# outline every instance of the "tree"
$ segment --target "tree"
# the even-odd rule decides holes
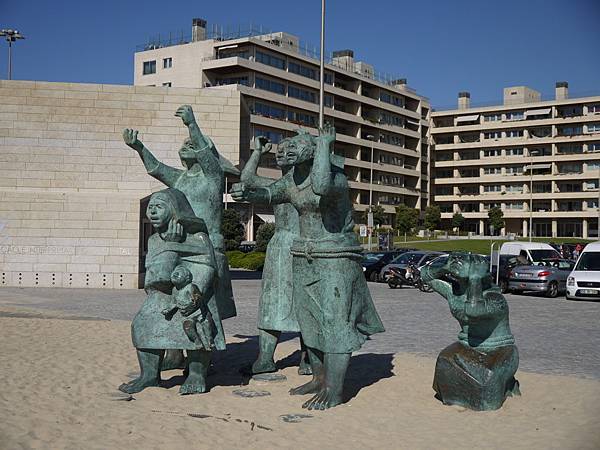
[[[451,221],[451,225],[453,228],[457,228],[460,234],[460,230],[464,224],[465,220],[464,216],[460,213],[456,212],[452,217]]]
[[[505,227],[505,223],[502,210],[498,207],[493,207],[488,211],[488,215],[489,221],[491,226],[493,226],[494,230],[499,230]]]
[[[438,227],[441,221],[441,211],[439,206],[431,205],[425,209],[424,224],[428,230],[433,231]]]
[[[266,252],[268,243],[273,236],[275,232],[275,223],[264,223],[258,227],[256,238],[256,246],[255,250],[261,252]]]
[[[244,226],[242,223],[240,214],[233,209],[227,209],[223,211],[223,217],[221,229],[224,238],[226,250],[236,250],[239,248],[240,244],[244,238]]]
[[[395,226],[397,230],[401,233],[408,233],[417,226],[418,219],[419,213],[416,209],[409,207],[405,205],[401,205],[396,207],[396,221]]]
[[[374,205],[372,207],[373,219],[373,223],[375,227],[379,226],[385,223],[385,212],[384,208],[380,205]],[[368,224],[368,209],[367,209],[364,214],[364,222]]]

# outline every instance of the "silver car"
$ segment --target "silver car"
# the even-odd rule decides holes
[[[513,268],[509,273],[508,286],[509,292],[518,293],[526,291],[542,292],[547,296],[552,298],[557,297],[560,292],[565,292],[567,278],[572,270],[574,265],[572,261],[557,259],[543,260],[537,264],[533,265],[520,265]]]

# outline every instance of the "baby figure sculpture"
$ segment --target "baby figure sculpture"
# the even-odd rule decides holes
[[[454,253],[448,257],[447,262],[436,264],[435,261],[421,271],[422,279],[447,300],[452,314],[458,321],[461,326],[458,341],[445,348],[437,357],[433,386],[437,398],[445,404],[462,406],[475,410],[494,410],[501,407],[507,396],[520,394],[518,381],[514,378],[519,361],[517,348],[509,325],[509,314],[507,301],[496,286],[492,285],[488,261],[481,256],[465,253]]]

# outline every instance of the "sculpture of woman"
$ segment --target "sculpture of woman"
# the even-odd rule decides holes
[[[206,392],[206,376],[211,357],[212,347],[225,350],[225,340],[215,295],[217,268],[213,248],[204,222],[195,215],[185,196],[176,189],[170,188],[153,194],[147,208],[147,215],[156,231],[149,239],[146,261],[145,290],[148,296],[132,322],[132,340],[137,352],[141,372],[139,377],[118,387],[122,392],[136,393],[150,386],[160,386],[160,368],[165,349],[183,349],[187,352],[189,373],[179,392],[183,394]],[[206,346],[201,340],[191,338],[186,324],[199,308],[204,308],[210,312],[211,328],[213,335]],[[177,280],[178,272],[190,273],[194,288],[188,302],[173,310],[173,280]]]
[[[202,133],[195,119],[191,105],[182,105],[174,114],[181,118],[184,124],[188,127],[190,138],[186,139],[179,151],[179,155],[184,169],[180,169],[166,165],[156,159],[138,138],[138,132],[130,129],[124,130],[123,137],[126,144],[138,153],[143,162],[148,174],[170,187],[176,188],[184,193],[196,215],[205,221],[211,241],[215,251],[218,273],[217,302],[222,319],[234,317],[236,313],[227,258],[224,253],[224,241],[221,231],[223,208],[224,176],[225,171],[238,175],[240,171],[219,155],[212,140]],[[182,352],[169,352],[167,359],[163,364],[163,369],[181,367],[182,361]]]
[[[262,287],[258,315],[259,343],[259,355],[251,368],[242,369],[253,374],[273,372],[277,370],[274,360],[274,354],[281,332],[300,332],[299,326],[294,314],[292,299],[292,257],[290,250],[293,240],[298,237],[299,233],[298,213],[290,203],[273,204],[275,223],[275,232],[267,247],[262,279]],[[255,149],[241,173],[241,181],[248,187],[263,187],[272,184],[275,180],[257,175],[256,172],[262,155],[268,153],[272,147],[265,137],[256,137],[255,142]],[[276,155],[276,161],[284,176],[291,168],[285,157],[284,150],[284,145],[279,145]],[[311,375],[305,348],[301,337],[301,359],[298,373]]]
[[[233,199],[270,204],[291,203],[299,213],[300,236],[294,240],[291,250],[293,257],[293,305],[303,338],[308,350],[313,376],[312,381],[290,391],[291,395],[316,394],[302,406],[309,409],[325,409],[342,403],[343,383],[352,352],[360,348],[369,335],[385,331],[374,306],[359,262],[362,257],[362,250],[353,231],[352,207],[349,195],[347,178],[339,168],[331,163],[330,146],[335,140],[335,131],[327,126],[316,139],[305,132],[282,142],[287,161],[293,168],[280,179],[266,187],[249,188],[243,182],[232,186]]]
[[[519,385],[514,376],[517,370],[519,361],[517,348],[509,325],[508,304],[498,288],[492,285],[488,261],[481,256],[465,253],[453,253],[444,264],[432,263],[421,271],[422,278],[437,292],[447,299],[452,314],[458,321],[461,327],[457,341],[443,350],[437,358],[433,386],[437,397],[445,404],[454,404],[477,410],[492,410],[500,408],[507,396],[520,394]]]

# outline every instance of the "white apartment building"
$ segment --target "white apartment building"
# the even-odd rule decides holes
[[[460,92],[457,109],[431,112],[432,162],[433,168],[432,199],[441,208],[443,220],[450,221],[454,213],[460,213],[466,218],[465,229],[481,234],[488,234],[488,210],[496,205],[503,210],[506,226],[501,232],[529,236],[529,221],[531,216],[533,236],[554,237],[598,237],[600,162],[600,96],[569,98],[567,82],[557,82],[554,99],[543,102],[539,92],[524,86],[504,88],[504,104],[484,107],[471,107],[469,92]]]
[[[242,165],[249,155],[252,137],[266,135],[274,144],[295,133],[299,126],[317,134],[319,91],[319,63],[317,53],[308,49],[297,37],[283,32],[269,33],[255,29],[226,32],[222,30],[208,31],[204,20],[194,18],[191,36],[152,42],[136,52],[134,84],[148,86],[187,87],[211,88],[222,85],[236,85],[247,109],[247,117],[242,117],[240,134],[247,137],[240,145],[239,159]],[[388,214],[388,223],[392,222],[395,206],[403,203],[421,210],[427,206],[429,193],[428,136],[430,106],[427,99],[408,87],[405,79],[395,79],[378,75],[371,65],[355,60],[351,49],[332,53],[325,66],[325,120],[335,126],[337,134],[335,153],[344,156],[358,223],[364,223],[363,211],[368,209],[371,168],[373,172],[373,204],[382,206]],[[280,174],[275,168],[274,156],[263,159],[262,175],[276,177]]]

